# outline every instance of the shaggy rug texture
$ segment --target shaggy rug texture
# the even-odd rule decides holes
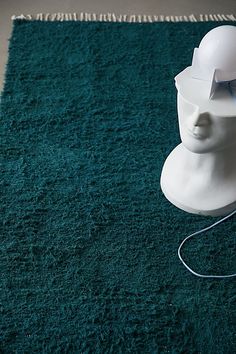
[[[60,21],[55,22],[15,20],[9,48],[9,57],[1,103],[1,232],[1,255],[0,259],[1,279],[1,349],[3,353],[172,353],[233,354],[236,344],[236,303],[234,279],[201,279],[188,272],[178,259],[177,250],[180,243],[187,235],[211,224],[218,219],[188,214],[176,208],[167,201],[160,190],[160,174],[165,158],[180,141],[177,120],[174,76],[191,63],[193,50],[207,31],[224,22],[182,23],[120,23]],[[236,272],[235,240],[236,223],[235,216],[207,233],[195,237],[184,246],[183,253],[190,266],[201,273],[220,274]]]

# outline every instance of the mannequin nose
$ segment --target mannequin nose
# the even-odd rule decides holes
[[[199,112],[199,110],[196,110],[189,118],[189,127],[199,127],[208,126],[210,123],[210,117],[209,113],[205,112]]]

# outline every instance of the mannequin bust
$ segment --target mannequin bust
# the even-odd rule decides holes
[[[191,213],[215,216],[224,215],[236,209],[236,83],[236,59],[234,64],[235,70],[223,67],[229,65],[225,59],[228,53],[224,51],[222,62],[214,63],[210,54],[207,59],[213,66],[201,70],[200,57],[194,59],[192,66],[185,69],[175,78],[176,86],[178,91],[177,100],[177,105],[181,143],[168,156],[164,164],[161,176],[161,187],[164,194],[169,201],[179,208]],[[212,34],[215,30],[218,43],[219,43],[219,34],[231,35],[235,47],[236,39],[236,26],[220,26],[209,32],[202,41],[204,45],[212,43]],[[210,74],[206,80],[202,79],[203,71],[206,75],[207,69]],[[230,69],[233,79],[228,81]],[[226,72],[227,80],[221,81],[224,76]],[[210,42],[205,40],[207,36],[211,38]],[[230,39],[229,48],[233,47]],[[217,72],[219,76],[221,80],[217,80]],[[198,52],[201,48],[201,43]]]

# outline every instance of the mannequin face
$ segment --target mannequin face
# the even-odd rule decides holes
[[[227,117],[217,116],[215,113],[202,111],[198,104],[191,103],[184,99],[182,95],[178,92],[178,111],[180,134],[183,145],[189,150],[195,153],[203,154],[204,153],[221,151],[234,146],[234,144],[236,149],[236,117]]]

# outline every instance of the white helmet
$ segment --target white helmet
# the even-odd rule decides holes
[[[236,79],[236,26],[224,25],[214,28],[205,35],[200,43],[199,48],[195,48],[194,51],[191,70],[191,74],[192,78],[203,80],[209,82],[209,87],[208,98],[212,98],[219,83],[224,82],[228,82]]]

